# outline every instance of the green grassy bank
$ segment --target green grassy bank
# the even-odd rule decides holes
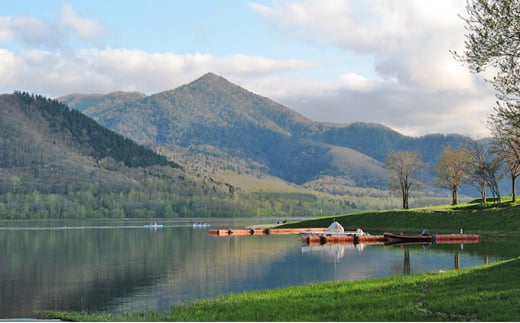
[[[214,299],[197,301],[188,306],[174,307],[169,311],[161,312],[145,312],[116,316],[105,314],[67,313],[48,313],[48,317],[84,321],[517,321],[520,316],[520,259],[515,259],[477,267],[451,271],[348,282],[321,283],[303,286],[223,296]]]
[[[520,205],[505,203],[498,207],[484,207],[477,203],[472,203],[459,206],[452,206],[421,208],[416,209],[368,212],[330,217],[323,217],[299,222],[289,223],[283,227],[327,227],[334,219],[348,229],[360,228],[373,234],[380,234],[384,232],[401,232],[417,234],[423,229],[428,229],[434,233],[458,233],[461,228],[467,233],[481,234],[487,236],[491,235],[495,239],[502,236],[518,236],[520,232]]]
[[[502,262],[470,268],[440,272],[364,280],[360,281],[318,283],[310,285],[221,296],[217,298],[197,301],[189,305],[174,307],[169,311],[154,311],[124,314],[120,316],[108,314],[84,313],[46,313],[47,318],[84,321],[517,321],[520,317],[520,262],[517,239],[520,229],[520,208],[511,204],[500,208],[482,208],[477,204],[470,204],[462,207],[453,207],[376,212],[323,218],[287,224],[286,227],[317,227],[328,226],[334,218],[346,228],[361,228],[373,234],[378,234],[387,231],[401,231],[415,233],[426,227],[435,233],[454,233],[463,228],[466,233],[480,233],[483,240],[497,240],[512,241],[503,256],[513,258]]]

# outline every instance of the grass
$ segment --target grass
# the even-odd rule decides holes
[[[520,316],[520,258],[472,268],[424,274],[363,280],[364,281],[319,283],[304,286],[252,292],[222,296],[214,299],[200,300],[186,306],[173,307],[168,311],[130,313],[122,316],[108,314],[48,312],[46,317],[82,321],[517,321]]]
[[[331,282],[221,296],[216,298],[196,301],[189,305],[172,307],[170,311],[153,311],[122,314],[51,312],[44,313],[45,317],[79,321],[517,321],[520,316],[520,262],[517,239],[520,228],[520,210],[516,204],[503,207],[483,207],[476,201],[463,206],[361,213],[334,217],[346,228],[360,227],[372,233],[381,233],[385,231],[408,231],[416,233],[423,228],[429,228],[433,233],[456,232],[462,228],[467,232],[484,234],[483,241],[487,236],[512,240],[515,244],[508,253],[512,259],[494,264],[443,272],[372,279],[351,282]],[[286,225],[286,227],[317,227],[328,226],[333,218],[325,217]]]
[[[373,234],[379,234],[384,232],[401,231],[408,233],[417,233],[426,228],[435,233],[457,233],[461,228],[468,233],[504,234],[518,236],[520,232],[520,205],[504,204],[500,207],[481,206],[477,201],[463,205],[438,207],[418,208],[417,209],[368,212],[331,217],[324,217],[287,224],[283,227],[327,227],[334,219],[347,228],[360,228]]]

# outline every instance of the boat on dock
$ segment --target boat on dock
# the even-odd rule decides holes
[[[430,234],[427,230],[423,230],[422,234],[416,235],[405,235],[402,232],[398,234],[390,233],[384,233],[383,235],[385,239],[385,243],[391,244],[392,243],[430,243],[434,241],[434,236]]]
[[[305,231],[300,233],[302,243],[307,245],[330,244],[362,244],[384,243],[384,237],[379,235],[375,236],[369,234],[358,228],[357,230],[351,231],[345,231],[342,225],[334,220],[325,231]]]
[[[431,234],[428,230],[424,230],[420,235],[406,235],[402,233],[397,234],[389,233],[384,233],[385,243],[386,245],[395,244],[420,243],[426,244],[430,244],[434,243],[437,244],[460,243],[473,243],[480,242],[480,235],[470,234]]]

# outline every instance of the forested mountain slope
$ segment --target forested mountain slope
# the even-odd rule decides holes
[[[337,212],[346,212],[357,208],[356,203],[350,200],[295,187],[277,179],[272,180],[264,175],[253,177],[258,180],[276,184],[274,190],[242,188],[243,183],[234,176],[230,182],[204,174],[188,171],[170,159],[100,125],[92,119],[75,110],[71,110],[61,102],[36,95],[16,92],[10,95],[0,95],[0,219],[40,218],[51,219],[104,217],[117,218],[129,217],[140,218],[270,216],[285,217]],[[238,172],[237,163],[233,162],[230,166]]]
[[[217,208],[227,210],[222,205],[230,196],[229,187],[223,183],[207,183],[195,180],[183,171],[177,163],[102,126],[90,118],[77,111],[70,109],[61,102],[25,93],[17,92],[11,95],[0,95],[0,218],[17,218],[21,217],[52,218],[99,216],[123,217],[176,216],[181,212],[192,214],[197,209],[213,210]],[[205,205],[199,205],[189,198],[198,196],[206,195]]]
[[[66,96],[60,98],[60,101],[69,106],[74,106],[74,109],[84,113],[85,114],[91,116],[95,116],[98,111],[103,111],[104,107],[109,107],[126,102],[133,101],[144,97],[147,95],[137,92],[130,92],[118,91],[107,94],[90,94],[86,95],[78,94],[73,94]]]
[[[426,163],[435,164],[443,146],[459,146],[469,139],[458,135],[431,135],[417,138],[405,136],[383,125],[362,123],[340,124],[321,123],[310,120],[282,105],[246,90],[211,72],[192,82],[171,90],[140,98],[127,94],[119,94],[119,101],[113,100],[113,94],[108,94],[105,100],[98,96],[94,103],[91,96],[78,94],[60,98],[73,108],[82,110],[103,125],[136,141],[151,147],[174,151],[178,147],[184,147],[193,152],[218,154],[222,157],[238,158],[264,169],[266,173],[297,184],[331,176],[344,178],[351,186],[385,188],[383,165],[388,152],[400,150],[418,150]],[[106,104],[112,100],[115,104]]]

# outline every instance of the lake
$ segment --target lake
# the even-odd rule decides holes
[[[192,228],[191,223],[208,220],[194,219],[176,219],[159,222],[164,228],[151,229],[142,227],[150,222],[142,220],[38,221],[0,221],[0,241],[2,248],[0,259],[0,318],[27,318],[42,310],[106,311],[113,312],[152,309],[167,309],[173,305],[185,304],[195,299],[213,297],[223,294],[307,284],[315,282],[356,280],[377,277],[446,270],[490,263],[509,258],[507,251],[511,247],[493,244],[485,238],[478,244],[393,247],[378,245],[338,245],[304,246],[298,235],[210,236],[207,229]],[[209,220],[213,228],[242,228],[248,225],[273,222],[269,219]]]

